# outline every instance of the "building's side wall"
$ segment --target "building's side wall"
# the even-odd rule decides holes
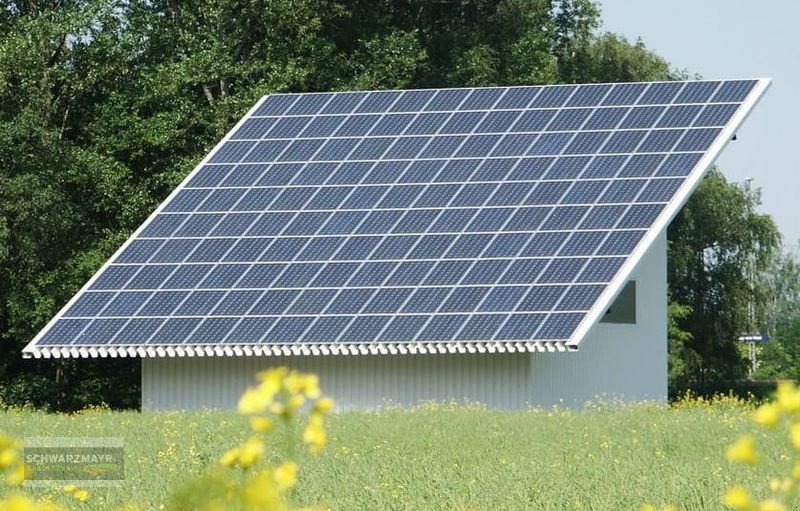
[[[637,280],[637,325],[598,324],[581,343],[579,351],[567,353],[374,356],[247,357],[147,358],[142,361],[142,402],[145,409],[232,408],[245,387],[254,383],[255,374],[266,367],[283,365],[318,374],[325,392],[335,398],[340,408],[374,408],[388,404],[411,405],[427,401],[458,401],[479,402],[494,408],[523,408],[533,405],[548,406],[554,404],[577,406],[600,395],[628,400],[664,400],[666,394],[666,242],[663,234],[639,264],[632,277]]]
[[[582,405],[588,401],[621,399],[625,401],[665,401],[667,394],[667,325],[666,234],[662,233],[641,260],[630,278],[636,281],[636,325],[601,323],[595,326],[581,343],[577,352],[565,354],[532,354],[531,387],[536,403],[545,406],[556,404],[573,407]]]

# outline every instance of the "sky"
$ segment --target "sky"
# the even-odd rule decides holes
[[[737,140],[728,144],[716,162],[730,182],[744,183],[747,178],[752,178],[751,186],[762,190],[762,204],[758,210],[772,216],[783,235],[785,248],[797,252],[800,238],[800,123],[800,0],[775,0],[768,2],[743,0],[599,0],[604,25],[601,29],[622,35],[632,42],[640,38],[648,48],[671,63],[673,67],[708,79],[771,78],[773,83],[737,132]]]

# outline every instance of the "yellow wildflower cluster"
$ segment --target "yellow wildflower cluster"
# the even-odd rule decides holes
[[[0,432],[0,477],[8,484],[12,486],[20,486],[24,480],[24,466],[18,451],[18,443],[13,439]],[[0,501],[0,510],[21,511],[64,511],[62,508],[48,501],[32,499],[20,493],[12,492]]]
[[[784,423],[788,424],[789,441],[796,452],[795,463],[788,477],[771,479],[769,483],[769,495],[763,500],[759,501],[743,486],[737,485],[729,489],[723,498],[723,505],[736,511],[788,511],[790,502],[797,498],[800,483],[800,388],[791,381],[779,382],[775,400],[764,404],[757,408],[753,414],[753,420],[758,424],[769,429],[775,429],[780,424]],[[729,460],[755,466],[760,460],[756,445],[756,438],[751,434],[744,434],[726,449],[726,456]]]

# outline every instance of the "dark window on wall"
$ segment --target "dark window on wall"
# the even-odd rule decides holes
[[[620,292],[616,299],[612,303],[601,320],[601,323],[630,324],[636,324],[636,281],[628,281]]]

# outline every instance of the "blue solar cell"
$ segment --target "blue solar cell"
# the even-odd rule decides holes
[[[566,192],[571,185],[571,181],[545,181],[537,184],[525,201],[526,205],[551,205],[558,204],[561,198]]]
[[[600,248],[597,253],[602,256],[613,255],[630,255],[644,235],[645,231],[635,230],[617,231],[612,232]]]
[[[637,199],[637,202],[669,202],[673,197],[675,193],[685,181],[681,179],[655,179],[649,181],[647,185]]]
[[[245,264],[218,264],[211,270],[202,282],[197,286],[200,288],[210,288],[223,289],[232,288],[235,284],[247,270],[249,266]]]
[[[546,257],[555,255],[562,244],[569,235],[567,232],[541,232],[534,235],[528,244],[519,255],[522,257]]]
[[[409,163],[408,161],[379,161],[374,166],[370,172],[363,181],[362,184],[387,184],[395,182],[405,170]]]
[[[613,85],[607,84],[594,84],[590,85],[583,85],[579,87],[566,104],[567,107],[590,106],[598,105],[611,89]]]
[[[517,259],[512,262],[505,273],[500,280],[500,284],[529,284],[535,282],[537,277],[547,264],[547,259]]]
[[[167,316],[172,314],[177,308],[189,295],[189,291],[156,291],[151,297],[149,301],[138,311],[137,316]]]
[[[216,317],[214,318],[205,318],[202,322],[189,337],[186,341],[189,344],[200,344],[219,343],[228,335],[230,331],[238,322],[238,318],[228,317]]]
[[[589,311],[602,293],[605,287],[601,285],[576,285],[569,288],[555,309],[559,311]]]
[[[630,157],[630,158],[620,172],[618,177],[649,177],[653,175],[665,157],[665,154],[637,154]]]
[[[541,87],[527,86],[525,87],[519,87],[509,88],[495,106],[495,108],[500,109],[526,108],[543,88]]]
[[[504,314],[482,314],[470,317],[457,336],[456,340],[461,341],[467,341],[476,340],[483,341],[491,339],[496,331],[503,323],[508,316]]]
[[[187,188],[198,187],[216,187],[237,165],[223,165],[217,164],[215,165],[205,165],[203,166],[193,174],[186,186]]]
[[[438,311],[444,313],[459,312],[471,312],[476,309],[490,289],[489,287],[458,287],[453,289]]]
[[[431,181],[442,168],[444,163],[440,160],[419,160],[411,163],[400,177],[399,182],[403,183],[418,182],[426,183]]]
[[[604,99],[601,104],[605,106],[620,105],[630,105],[635,104],[637,100],[648,85],[644,83],[623,83],[614,85],[612,89]]]
[[[361,92],[346,92],[342,93],[337,93],[334,97],[330,99],[320,113],[327,114],[346,114],[354,111],[355,109],[367,95],[367,93]]]
[[[511,261],[498,259],[492,259],[482,260],[478,259],[462,279],[461,283],[466,285],[487,284],[492,284],[496,283],[509,265]]]
[[[369,288],[345,288],[340,291],[325,310],[325,314],[357,314],[369,300],[375,292],[375,289]]]
[[[404,134],[407,135],[432,135],[438,132],[446,121],[450,118],[450,114],[442,113],[424,113],[418,115],[409,125]],[[401,138],[397,143],[399,144],[403,142]]]
[[[613,132],[599,152],[607,154],[610,153],[628,153],[633,152],[642,140],[648,133],[647,131],[639,130],[633,130],[629,131],[621,131]]]
[[[524,246],[532,235],[528,233],[503,233],[497,235],[492,241],[483,253],[483,257],[491,258],[498,257],[515,257]]]
[[[335,289],[307,289],[302,292],[287,311],[287,314],[297,315],[298,314],[320,314],[328,305],[338,291]]]
[[[434,221],[439,214],[439,210],[435,209],[421,209],[419,210],[407,210],[400,220],[396,223],[392,230],[393,233],[419,233],[426,232],[428,228]]]
[[[495,185],[479,184],[465,184],[455,196],[450,204],[451,207],[473,207],[482,206],[495,189]]]
[[[439,133],[444,134],[468,134],[472,132],[485,115],[485,112],[456,112],[448,119],[442,127]]]
[[[296,117],[285,117],[278,119],[274,126],[268,133],[268,138],[293,138],[299,135],[312,118],[307,116],[300,116]]]
[[[163,209],[164,212],[193,212],[197,207],[211,192],[211,190],[203,189],[183,189],[178,192],[166,205]]]
[[[478,209],[451,209],[443,211],[430,228],[428,232],[434,233],[445,232],[458,232],[463,231],[470,222],[476,213]]]
[[[702,107],[699,105],[679,105],[669,107],[662,118],[657,122],[657,127],[668,127],[666,128],[675,127],[690,126],[693,120]]]
[[[297,94],[279,94],[267,96],[260,106],[257,109],[254,115],[258,116],[281,115],[285,113],[294,103],[300,100],[301,95]]]
[[[458,150],[455,156],[459,158],[480,157],[484,156],[490,152],[500,139],[502,135],[473,135],[468,137],[461,147]]]
[[[294,213],[278,213],[271,212],[260,215],[256,221],[247,231],[244,235],[251,236],[273,236],[279,234],[287,223],[294,217]]]
[[[636,228],[649,228],[664,208],[664,204],[644,204],[642,205],[634,205],[629,208],[616,227],[621,229]]]
[[[466,138],[465,136],[436,136],[431,138],[427,146],[423,149],[419,155],[420,158],[447,158],[451,157]]]
[[[561,153],[565,147],[569,144],[575,133],[565,133],[559,132],[557,133],[543,133],[530,148],[526,154],[531,155],[556,155]]]
[[[323,138],[331,136],[336,130],[347,118],[347,116],[333,115],[327,116],[315,117],[305,128],[300,134],[299,136],[308,138],[315,137]]]
[[[428,89],[430,90],[420,90],[404,91],[400,98],[391,106],[390,111],[395,112],[416,112],[421,110],[431,99],[437,91]]]
[[[277,159],[277,161],[284,162],[302,162],[311,159],[314,154],[321,148],[325,140],[319,139],[299,139],[291,142],[286,149]]]
[[[286,115],[310,115],[319,113],[322,108],[331,100],[334,95],[330,93],[320,93],[316,94],[302,94],[295,103],[286,111]]]
[[[490,109],[508,89],[502,88],[485,88],[481,89],[473,89],[469,95],[464,101],[459,108],[461,110],[481,110]]]
[[[703,155],[699,153],[675,153],[668,156],[655,176],[661,177],[680,176],[687,176],[699,161]]]
[[[501,312],[514,310],[517,304],[528,290],[528,286],[504,286],[492,288],[489,292],[483,302],[478,309],[479,312]]]
[[[411,174],[411,168],[416,169],[423,163],[430,163],[431,170],[429,176],[435,175],[433,181],[438,182],[459,182],[467,180],[473,173],[481,161],[477,159],[472,159],[466,160],[461,159],[448,161],[438,160],[430,160],[426,162],[414,162],[409,168],[407,174]],[[433,169],[440,169],[437,174]],[[430,176],[425,180],[430,182]]]
[[[525,158],[521,159],[508,177],[509,180],[518,180],[529,181],[539,179],[543,176],[545,172],[552,164],[556,158],[548,157],[542,158]]]
[[[268,208],[272,210],[297,210],[302,208],[316,192],[319,189],[311,187],[292,187],[283,189]]]
[[[498,181],[503,180],[518,161],[516,158],[493,158],[484,160],[471,176],[469,181]]]
[[[187,214],[159,214],[151,220],[151,222],[140,232],[139,236],[144,238],[155,237],[169,237],[181,224],[188,216]]]
[[[266,334],[262,341],[268,343],[290,343],[298,341],[301,337],[303,333],[311,324],[315,318],[306,316],[296,316],[292,317],[285,317],[279,318],[275,324]]]
[[[516,211],[508,222],[504,229],[506,231],[532,231],[537,229],[545,218],[547,216],[548,208],[534,207],[528,207],[524,208],[521,208]]]
[[[510,134],[504,136],[498,143],[492,151],[491,156],[495,157],[510,156],[524,156],[537,138],[538,134]]]
[[[346,199],[341,206],[344,209],[370,209],[375,207],[389,188],[386,186],[367,186],[355,188],[353,192]]]
[[[573,233],[558,253],[559,256],[584,256],[593,255],[605,238],[608,233],[605,231],[578,231]]]
[[[376,91],[369,94],[366,99],[360,103],[356,110],[357,113],[365,113],[384,112],[401,96],[402,92],[398,91]]]
[[[717,138],[721,131],[719,128],[703,128],[701,129],[694,129],[686,131],[685,135],[678,143],[675,149],[677,151],[706,151]]]
[[[675,103],[703,103],[708,101],[721,82],[717,81],[696,81],[696,82],[688,82],[684,88],[675,100]]]
[[[328,173],[330,176],[326,183],[338,185],[354,185],[360,183],[369,172],[374,164],[373,162],[347,161],[338,166],[335,170],[331,169]]]
[[[515,209],[512,208],[494,208],[479,210],[477,214],[466,228],[466,231],[478,232],[495,231],[499,231],[509,218]]]
[[[397,264],[393,272],[386,281],[384,285],[391,286],[412,286],[419,285],[434,265],[434,262],[428,261],[405,261]]]
[[[156,345],[183,344],[201,322],[201,318],[168,318],[152,336],[149,340],[147,344]]]
[[[527,110],[523,112],[509,130],[512,132],[538,132],[543,131],[556,115],[559,110]]]
[[[177,267],[177,265],[150,265],[141,267],[141,270],[126,284],[125,289],[156,289],[168,278]]]
[[[174,314],[181,316],[200,316],[207,315],[225,295],[225,291],[212,290],[214,291],[199,290],[191,292],[187,298],[181,304]]]
[[[269,166],[256,183],[257,186],[283,186],[289,183],[298,173],[303,168],[303,164],[299,163],[277,163]]]
[[[259,215],[258,213],[230,213],[223,218],[210,233],[211,236],[241,236],[255,221]]]
[[[75,344],[87,345],[108,344],[115,336],[126,324],[128,319],[96,319],[89,324],[77,338]]]
[[[256,143],[248,141],[230,141],[223,144],[208,160],[209,163],[236,163],[243,160],[243,159],[256,145]]]
[[[235,288],[265,289],[271,286],[280,273],[286,268],[287,264],[255,264],[249,268],[236,284]]]
[[[139,271],[139,266],[127,266],[111,265],[106,268],[94,281],[88,288],[94,290],[121,289],[130,278]]]
[[[312,160],[319,161],[344,160],[361,140],[357,138],[336,138],[334,139],[328,139],[325,143],[314,156]]]
[[[246,139],[261,139],[266,134],[276,121],[276,118],[268,118],[253,118],[247,119],[231,137],[231,139]]]
[[[390,236],[385,238],[370,256],[370,259],[400,259],[404,258],[418,240],[420,236]]]
[[[424,189],[424,185],[400,185],[389,188],[380,200],[375,207],[382,209],[395,208],[405,208],[411,205],[417,197]],[[384,216],[389,221],[398,219],[394,215]],[[384,230],[378,232],[387,232],[390,225],[384,225]],[[369,222],[374,227],[375,218]],[[388,213],[386,212],[373,212],[376,213]]]
[[[651,84],[640,98],[637,104],[667,104],[672,103],[673,100],[684,86],[684,82],[660,82]]]
[[[213,213],[211,214],[197,214],[190,216],[174,234],[175,237],[205,237],[212,231],[224,215],[219,213]]]
[[[664,152],[671,151],[676,142],[685,130],[673,129],[661,130],[651,132],[646,138],[636,152]]]
[[[303,249],[310,239],[307,237],[292,237],[290,238],[276,238],[266,249],[259,258],[260,261],[268,262],[279,261],[290,261],[294,259],[299,252]]]
[[[734,113],[738,110],[739,106],[738,104],[712,104],[704,107],[703,111],[699,115],[691,125],[695,127],[712,126],[724,126],[733,117]]]
[[[625,261],[625,257],[609,257],[605,258],[595,257],[590,260],[579,275],[576,281],[580,283],[593,282],[609,282],[615,275]]]
[[[546,316],[545,314],[511,314],[508,318],[506,322],[494,336],[494,340],[520,340],[533,339],[536,332],[543,322]]]
[[[272,238],[240,238],[232,248],[227,252],[222,261],[229,262],[250,262],[257,261],[259,257],[267,248],[272,241]]]
[[[418,336],[416,341],[424,342],[445,341],[453,339],[457,333],[467,320],[469,316],[463,315],[444,315],[440,316],[433,316],[422,331]]]
[[[425,279],[423,285],[455,285],[459,283],[462,278],[472,266],[472,260],[444,260],[437,262]]]
[[[568,204],[594,204],[605,189],[609,182],[608,180],[588,180],[586,181],[576,181],[563,198],[561,203]]]
[[[610,156],[595,156],[587,166],[581,177],[584,179],[605,178],[615,177],[629,157],[625,155],[612,155]]]
[[[640,191],[645,185],[647,181],[643,179],[614,179],[597,202],[602,203],[627,203],[632,201],[638,195]]]
[[[369,212],[367,217],[359,226],[356,232],[359,234],[383,234],[391,232],[392,228],[403,214],[403,210],[382,210]]]
[[[406,316],[396,316],[391,320],[389,324],[380,335],[379,341],[384,342],[408,342],[414,339],[419,331],[426,323],[430,316],[420,315],[408,315]]]
[[[115,345],[138,345],[145,344],[150,337],[155,333],[165,320],[160,318],[133,318],[118,333],[112,342]]]
[[[274,324],[278,319],[274,317],[246,317],[241,319],[239,323],[234,327],[225,340],[226,343],[236,344],[243,343],[257,343]]]
[[[213,267],[211,264],[193,264],[191,265],[182,265],[177,268],[163,284],[163,289],[193,289],[200,283]]]
[[[69,317],[94,316],[98,314],[114,297],[116,293],[112,292],[87,292],[79,296],[77,299],[62,316]]]
[[[411,294],[413,290],[410,288],[384,288],[378,290],[366,305],[363,310],[364,314],[387,313],[393,313],[398,312]]]
[[[259,162],[264,163],[276,161],[280,154],[284,151],[288,144],[285,140],[266,140],[257,143],[252,150],[245,155],[241,160],[243,162]]]
[[[489,111],[475,129],[475,133],[502,133],[508,131],[511,125],[515,122],[522,112],[518,110],[513,110],[509,111]]]
[[[311,343],[333,343],[338,339],[344,330],[353,320],[353,316],[328,316],[318,318],[303,335],[302,342]]]
[[[606,206],[605,205],[592,207],[579,226],[580,229],[606,229],[613,228],[627,209],[627,205],[618,205]]]
[[[621,120],[626,115],[629,110],[627,107],[614,107],[610,108],[596,109],[585,123],[584,128],[586,130],[606,130],[615,129]]]
[[[542,225],[541,230],[570,230],[574,229],[589,209],[587,206],[561,206],[555,208]]]
[[[455,242],[450,248],[446,254],[446,258],[474,258],[479,256],[486,248],[493,238],[493,235],[485,234],[469,234],[458,237]]]
[[[431,137],[415,136],[413,137],[404,137],[398,138],[394,144],[387,150],[383,157],[385,159],[415,159],[422,149],[429,141]]]
[[[380,242],[383,238],[380,236],[361,236],[347,239],[333,259],[342,260],[365,260],[373,250]]]
[[[305,206],[305,209],[312,210],[329,210],[338,208],[353,191],[355,187],[347,186],[336,186],[334,187],[322,187],[308,202]]]
[[[353,233],[364,218],[366,217],[367,213],[363,211],[337,211],[332,214],[327,222],[321,229],[319,233],[323,235],[338,234],[348,234]]]
[[[348,284],[351,286],[380,286],[389,276],[396,267],[398,263],[394,262],[366,262],[354,273]]]
[[[710,102],[740,102],[744,101],[755,86],[757,82],[756,80],[739,80],[737,81],[727,81],[722,83],[722,84],[711,99]]]
[[[311,287],[340,287],[345,285],[351,278],[361,265],[359,262],[337,262],[335,263],[329,263],[323,266],[321,270],[317,273],[313,281],[308,285]]]
[[[630,110],[619,126],[622,129],[634,129],[649,128],[653,127],[665,111],[665,107],[661,106],[644,106],[642,107],[635,107]]]
[[[548,170],[543,179],[573,179],[577,177],[590,161],[591,156],[559,157]]]
[[[185,260],[187,262],[215,262],[221,260],[226,253],[232,248],[236,241],[236,238],[215,238],[202,240],[195,249]]]
[[[392,207],[404,208],[412,205],[413,202],[414,207],[437,207],[442,208],[448,205],[462,186],[458,184],[446,184],[442,185],[430,185],[426,187],[424,185],[402,186],[397,186],[392,189],[381,202],[379,207],[383,208]]]
[[[344,242],[346,238],[334,236],[335,237],[313,237],[297,256],[297,260],[302,261],[309,261],[311,260],[322,261],[330,259],[336,251]]]
[[[569,286],[564,286],[547,285],[543,286],[533,286],[522,301],[517,305],[516,311],[532,312],[539,311],[547,312],[553,309],[559,301]]]
[[[579,129],[583,124],[592,112],[594,110],[587,108],[576,108],[572,109],[561,110],[548,125],[546,129],[548,131],[570,131]]]
[[[375,136],[387,136],[398,135],[404,132],[407,127],[416,116],[413,114],[387,114],[380,118],[371,130],[370,135]]]
[[[271,289],[264,292],[258,301],[252,305],[248,315],[279,315],[285,312],[301,292],[297,290],[275,289]]]
[[[471,91],[470,89],[439,89],[436,94],[424,108],[425,111],[448,111],[455,110],[462,102]]]
[[[591,154],[596,152],[601,147],[608,137],[611,132],[603,131],[591,131],[587,132],[578,132],[563,152],[565,154]]]
[[[555,314],[551,314],[545,321],[537,333],[537,337],[544,339],[569,339],[584,316],[583,314],[571,313],[559,313]]]
[[[428,235],[421,238],[408,255],[408,259],[424,259],[441,258],[456,237],[455,235]]]
[[[570,97],[576,90],[578,86],[570,85],[561,85],[543,88],[541,92],[536,96],[530,104],[528,108],[538,108],[559,107],[565,104]]]
[[[323,212],[300,212],[295,218],[286,228],[282,234],[287,236],[302,235],[311,235],[317,232],[322,225],[328,220],[330,214]]]
[[[262,291],[258,290],[249,290],[243,291],[233,290],[223,297],[211,313],[212,315],[233,316],[244,316],[261,296]],[[225,337],[221,336],[219,340]]]
[[[535,183],[531,182],[512,182],[510,183],[504,183],[499,186],[486,204],[488,206],[512,206],[522,204],[523,200],[528,196]]]
[[[570,258],[568,259],[553,259],[547,267],[541,274],[538,279],[537,283],[569,283],[573,282],[583,267],[589,259],[585,258]]]
[[[351,160],[378,160],[394,142],[396,138],[390,137],[381,137],[379,138],[365,138],[352,152],[347,158]]]
[[[274,287],[284,287],[301,288],[307,286],[323,266],[323,263],[295,263],[287,267],[274,283]]]

